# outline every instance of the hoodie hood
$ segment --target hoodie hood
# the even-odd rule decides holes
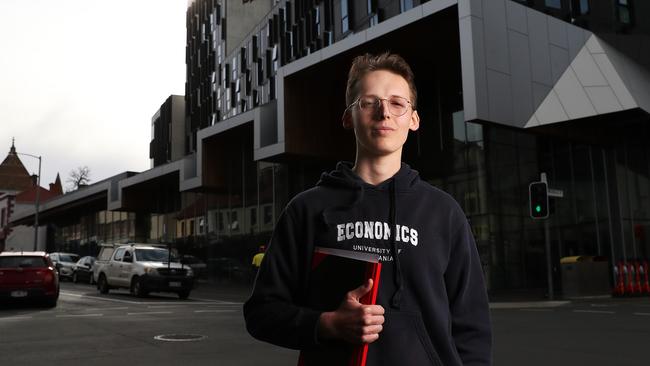
[[[335,170],[328,173],[323,172],[320,179],[317,183],[317,186],[322,186],[346,191],[350,193],[351,197],[348,204],[341,206],[331,207],[323,211],[323,220],[325,224],[329,225],[344,217],[357,217],[357,205],[363,200],[366,190],[384,191],[389,190],[392,184],[396,192],[403,192],[412,190],[419,181],[419,173],[411,168],[407,163],[401,163],[400,169],[394,176],[383,182],[377,185],[373,185],[366,182],[361,178],[352,170],[353,166],[352,162],[345,161],[337,163]]]
[[[316,186],[325,186],[343,188],[352,188],[361,187],[380,190],[386,188],[390,182],[394,179],[397,191],[403,191],[413,189],[419,180],[419,173],[411,168],[408,164],[402,163],[399,171],[391,178],[375,186],[364,181],[352,170],[353,166],[353,162],[343,161],[336,164],[336,169],[328,173],[323,172]]]
[[[334,171],[322,174],[317,186],[323,186],[351,192],[351,197],[349,205],[331,207],[323,211],[322,218],[326,226],[340,221],[344,218],[358,217],[358,208],[363,199],[367,190],[386,191],[390,198],[389,219],[390,227],[394,227],[397,220],[398,211],[396,196],[398,192],[406,192],[412,190],[419,180],[419,173],[403,162],[399,171],[391,178],[377,185],[368,184],[352,170],[353,164],[349,162],[339,162]],[[391,235],[390,244],[393,253],[395,267],[394,274],[395,290],[390,304],[395,308],[400,307],[403,284],[401,266],[399,259],[399,250],[395,239],[395,235]]]

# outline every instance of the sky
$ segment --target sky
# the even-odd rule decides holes
[[[7,156],[14,137],[17,152],[42,156],[41,186],[46,187],[60,174],[64,189],[71,170],[84,166],[89,166],[91,184],[125,171],[141,172],[150,169],[149,146],[151,139],[151,118],[170,94],[184,95],[185,71],[185,14],[188,0],[0,0],[0,162]],[[39,160],[26,156],[19,156],[30,174],[37,174]]]

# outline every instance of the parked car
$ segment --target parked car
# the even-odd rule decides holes
[[[168,249],[145,244],[131,244],[114,247],[110,246],[102,246],[94,267],[98,290],[103,294],[108,293],[111,288],[128,288],[133,295],[140,297],[147,296],[149,292],[174,292],[182,299],[188,298],[194,284],[194,274],[191,268],[180,263],[178,259],[169,253]]]
[[[56,307],[59,295],[59,278],[53,264],[45,252],[2,252],[0,255],[0,299],[4,302],[7,300],[14,300],[33,299],[41,301],[45,305],[49,307]]]
[[[96,258],[92,256],[84,256],[76,263],[73,269],[72,282],[76,283],[81,282],[86,282],[94,285],[93,274],[93,266],[95,262]]]
[[[80,256],[76,254],[71,253],[57,252],[48,254],[51,260],[61,279],[66,278],[71,280],[74,271],[74,267],[76,263],[80,258]]]

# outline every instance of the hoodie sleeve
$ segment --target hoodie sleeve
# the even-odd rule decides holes
[[[295,349],[305,349],[316,344],[316,328],[321,312],[311,309],[299,306],[297,300],[301,285],[301,279],[305,279],[303,264],[300,258],[305,258],[301,253],[308,246],[299,237],[300,229],[290,212],[289,206],[281,215],[276,226],[263,260],[251,296],[244,305],[244,315],[248,332],[255,338],[280,346]]]
[[[449,263],[445,276],[450,309],[452,320],[452,334],[457,351],[465,366],[480,366],[491,365],[492,339],[488,300],[480,261],[473,236],[468,221],[464,217],[461,226],[453,237]]]

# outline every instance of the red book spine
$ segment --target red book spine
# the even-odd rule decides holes
[[[380,279],[381,269],[381,262],[377,263],[369,263],[367,271],[366,278],[373,278],[373,285],[370,291],[360,299],[360,303],[367,305],[375,305],[378,291],[378,287]],[[365,366],[367,357],[369,343],[364,343],[364,344],[356,348],[350,361],[350,366]]]

